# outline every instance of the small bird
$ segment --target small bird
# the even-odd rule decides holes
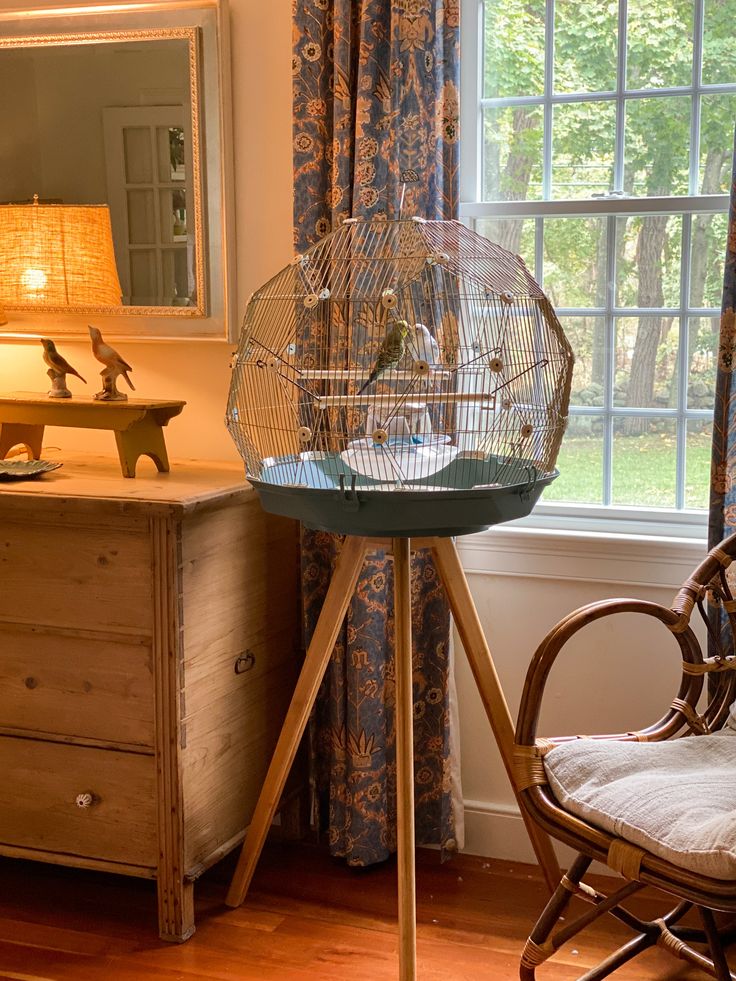
[[[426,326],[421,323],[416,323],[410,331],[410,335],[406,343],[407,352],[413,360],[422,360],[427,362],[430,366],[438,363],[440,359],[439,345]]]
[[[104,341],[98,328],[89,325],[88,327],[92,343],[93,353],[96,359],[105,365],[112,378],[122,375],[131,389],[136,390],[128,375],[132,368],[119,354],[118,352]]]
[[[406,348],[406,339],[410,329],[408,322],[404,320],[398,320],[391,327],[381,345],[376,360],[366,381],[359,390],[357,394],[359,395],[382,374],[388,370],[397,366],[404,356]]]
[[[58,375],[70,374],[76,376],[86,384],[86,381],[77,370],[73,368],[65,358],[58,352],[54,341],[48,338],[40,338],[44,350],[43,359],[50,369]]]

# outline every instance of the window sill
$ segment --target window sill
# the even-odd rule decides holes
[[[639,507],[619,507],[585,504],[543,502],[537,505],[531,515],[506,524],[507,528],[531,529],[563,533],[583,533],[614,538],[643,538],[674,541],[688,541],[706,545],[708,516],[704,510],[681,510]]]
[[[586,530],[561,526],[559,522],[552,526],[543,527],[527,518],[498,525],[482,533],[460,538],[458,544],[464,567],[469,575],[493,576],[531,580],[542,579],[557,582],[598,583],[612,587],[612,595],[623,595],[653,585],[677,591],[705,555],[707,548],[704,531],[700,538],[677,534],[665,534],[663,527],[655,534],[627,533],[618,522],[609,522],[616,530]]]

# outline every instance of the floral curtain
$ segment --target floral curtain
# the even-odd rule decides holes
[[[299,253],[348,217],[398,218],[403,176],[412,169],[420,180],[405,185],[404,217],[455,218],[458,198],[458,98],[459,0],[293,0],[295,247]],[[313,735],[313,761],[322,827],[327,827],[331,851],[356,866],[384,860],[395,848],[396,787],[395,783],[392,561],[379,552],[368,556],[318,700]],[[455,849],[458,831],[453,787],[457,779],[454,747],[449,607],[428,553],[417,553],[412,573],[416,816],[416,842]],[[333,535],[305,531],[302,540],[303,595],[306,636],[312,636],[341,541]]]
[[[715,401],[709,523],[709,548],[713,547],[736,528],[736,284],[736,147],[735,143],[723,289]],[[720,637],[724,652],[732,653],[732,636],[725,613],[714,609],[712,613],[720,628]],[[731,582],[731,588],[736,594],[736,583]],[[729,571],[729,579],[732,578],[733,567]]]

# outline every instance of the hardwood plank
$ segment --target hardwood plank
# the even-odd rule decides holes
[[[349,869],[317,847],[289,844],[265,849],[246,904],[233,910],[222,904],[233,861],[222,863],[202,877],[196,893],[197,933],[185,944],[176,947],[159,942],[155,929],[156,892],[151,882],[9,860],[0,863],[0,981],[234,981],[396,981],[397,961],[395,862],[369,869]],[[440,865],[438,853],[421,848],[417,853],[417,962],[420,981],[517,981],[520,948],[545,897],[545,886],[535,867],[462,855]],[[630,934],[611,918],[584,932],[570,947],[540,969],[540,981],[572,981]],[[615,975],[621,981],[703,981],[703,975],[656,949],[644,955]],[[668,900],[650,890],[631,901],[631,909],[650,917],[663,912]],[[611,880],[596,879],[596,886],[605,889]]]

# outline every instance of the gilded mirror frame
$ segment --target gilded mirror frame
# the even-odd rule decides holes
[[[232,339],[235,334],[232,305],[234,267],[232,195],[232,149],[227,0],[168,0],[156,2],[67,7],[0,10],[0,58],[5,50],[43,46],[74,46],[100,43],[184,40],[188,47],[194,233],[196,302],[191,306],[55,307],[5,306],[8,324],[1,328],[3,335],[21,337],[48,332],[51,319],[55,334],[86,337],[90,318],[110,337],[197,339]]]

